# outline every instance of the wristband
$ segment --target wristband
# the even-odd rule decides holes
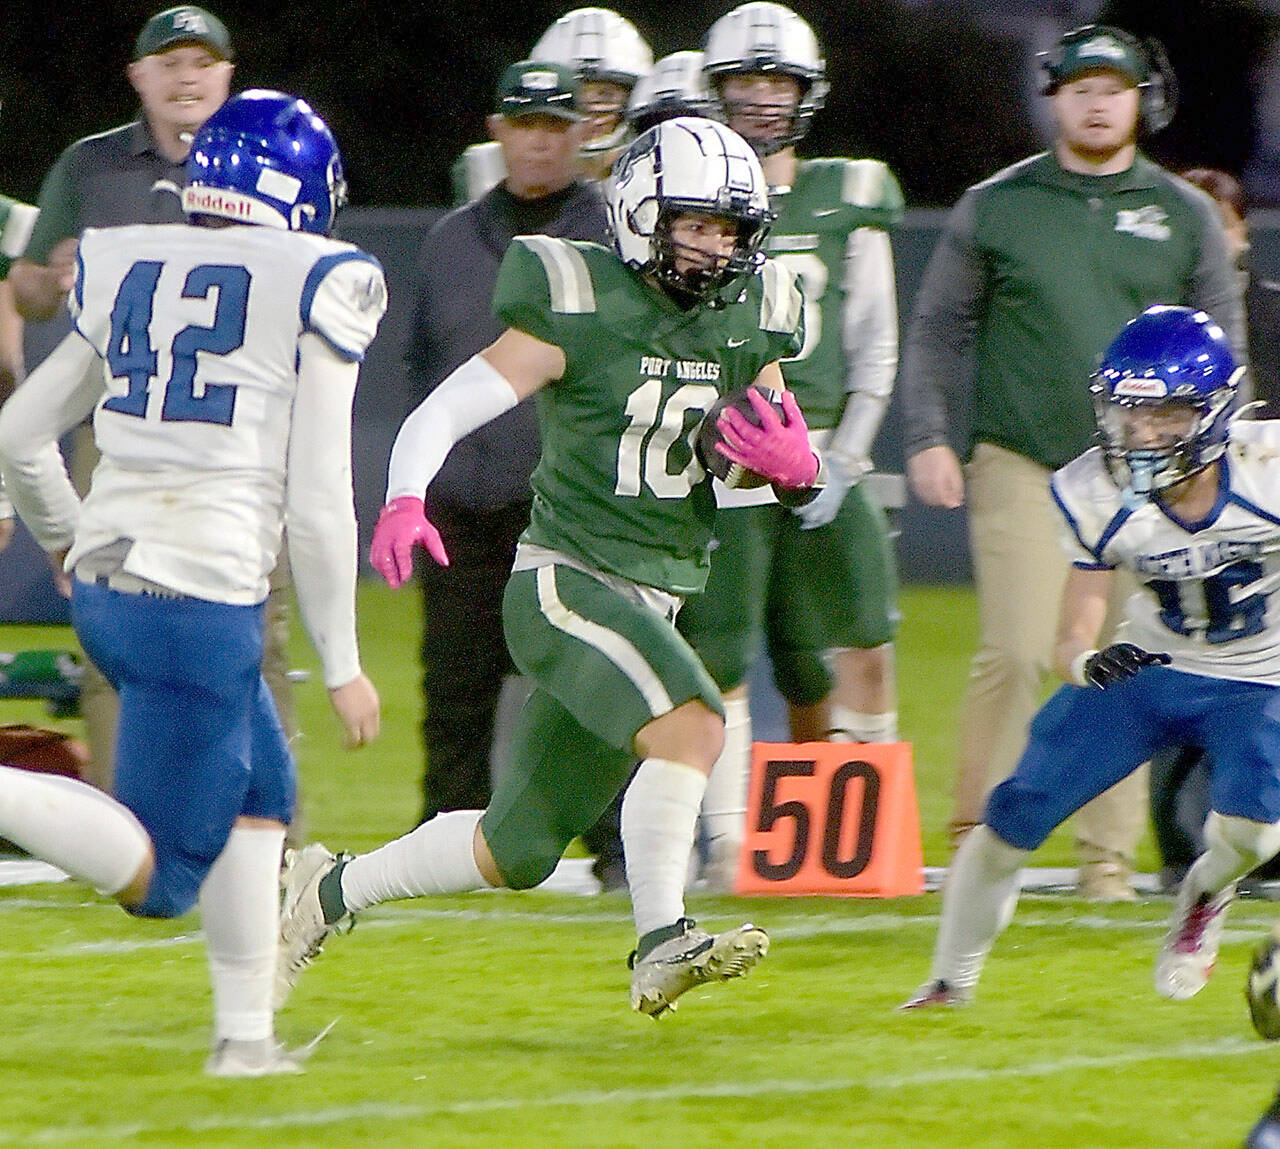
[[[1084,650],[1071,661],[1069,672],[1069,681],[1077,686],[1086,687],[1091,685],[1085,673],[1086,663],[1099,652],[1097,648]]]

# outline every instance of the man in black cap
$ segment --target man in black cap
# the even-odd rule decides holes
[[[503,680],[515,674],[502,631],[501,604],[518,537],[528,523],[532,499],[529,479],[541,451],[533,403],[526,402],[462,440],[428,490],[427,501],[452,561],[447,568],[428,565],[421,571],[425,613],[422,647],[425,752],[423,821],[445,811],[484,808],[490,796],[490,759]],[[458,366],[498,337],[503,326],[490,312],[498,267],[513,236],[540,233],[565,238],[603,242],[607,238],[604,205],[597,191],[577,177],[577,155],[589,126],[578,108],[578,82],[571,71],[557,64],[526,60],[509,66],[501,76],[487,129],[503,150],[506,178],[477,200],[445,216],[430,232],[419,254],[415,318],[407,355],[412,381],[411,406],[415,406]],[[601,856],[596,871],[606,886],[622,886],[620,841],[606,829],[587,844]]]
[[[47,320],[57,312],[73,281],[77,238],[86,227],[182,221],[180,199],[185,161],[193,134],[228,97],[233,68],[233,52],[227,29],[215,16],[196,6],[179,6],[159,13],[146,22],[136,41],[126,76],[141,100],[142,114],[138,120],[76,142],[64,151],[43,181],[38,204],[41,214],[23,256],[10,273],[19,312],[28,320]]]
[[[53,319],[73,286],[79,237],[86,228],[184,221],[180,198],[185,179],[185,162],[193,135],[227,99],[234,69],[234,54],[228,31],[219,19],[202,8],[183,4],[157,13],[142,26],[125,73],[142,106],[137,120],[75,142],[64,151],[44,179],[38,201],[39,215],[22,257],[12,264],[8,279],[19,315],[32,322]],[[90,666],[82,685],[81,705],[91,752],[90,779],[103,790],[111,791],[117,702],[105,680]],[[274,593],[267,617],[273,635],[263,662],[287,732],[293,729],[280,633],[287,633],[287,616],[280,618],[284,600]],[[77,438],[73,465],[74,477],[83,490],[97,457],[90,435]],[[65,331],[65,325],[52,325],[27,342],[28,361],[49,350]]]

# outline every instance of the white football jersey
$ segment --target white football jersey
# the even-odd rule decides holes
[[[176,224],[86,230],[80,241],[78,274],[70,305],[76,329],[102,357],[106,390],[94,413],[95,438],[102,455],[80,513],[68,566],[97,549],[132,539],[124,570],[182,593],[233,604],[262,601],[279,552],[291,418],[302,334],[315,332],[348,361],[361,361],[387,305],[383,270],[374,258],[351,245],[315,235],[249,226],[207,228]]]
[[[1122,638],[1145,649],[1170,653],[1173,668],[1206,676],[1280,684],[1280,421],[1238,421],[1232,425],[1230,445],[1223,457],[1222,483],[1215,507],[1202,523],[1180,523],[1150,500],[1133,509],[1125,507],[1121,492],[1108,474],[1101,448],[1093,448],[1057,472],[1052,479],[1052,493],[1067,522],[1066,544],[1075,565],[1089,569],[1125,568],[1134,571],[1144,586],[1128,601]]]

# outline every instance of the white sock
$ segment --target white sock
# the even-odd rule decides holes
[[[701,804],[700,821],[706,842],[712,871],[733,869],[744,837],[748,787],[751,763],[752,731],[748,698],[725,699],[725,729],[724,746],[707,780]]]
[[[1216,895],[1280,850],[1280,824],[1259,823],[1249,819],[1210,812],[1204,830],[1206,849],[1189,870],[1184,880],[1191,902],[1204,893]]]
[[[276,965],[279,910],[279,875],[285,828],[236,826],[201,888],[199,901],[213,992],[215,1042],[224,1039],[250,1041],[273,1037],[272,995]]]
[[[707,779],[703,773],[690,765],[649,757],[640,764],[627,789],[621,809],[621,831],[626,861],[627,878],[637,933],[640,938],[655,929],[673,924],[684,916],[684,878]]]
[[[153,850],[149,835],[129,809],[98,789],[75,779],[0,766],[0,836],[78,879],[87,882],[102,894],[113,895],[128,886]]]
[[[976,986],[985,960],[996,938],[1008,924],[1015,909],[1019,892],[1019,871],[1030,853],[1007,844],[985,825],[978,825],[967,835],[957,850],[948,872],[944,890],[942,912],[935,946],[931,978],[943,980],[961,992],[969,992]]]
[[[897,711],[893,710],[875,714],[857,712],[833,702],[830,708],[830,730],[828,740],[834,742],[890,743],[898,741]]]
[[[436,894],[467,892],[490,887],[478,869],[474,856],[473,837],[483,811],[463,810],[438,814],[409,833],[347,863],[341,873],[341,887],[344,904],[352,913],[388,900]]]

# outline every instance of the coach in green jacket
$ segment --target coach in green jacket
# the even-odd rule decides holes
[[[980,820],[989,780],[1006,776],[1017,760],[1048,669],[1058,603],[1067,568],[1048,495],[1048,475],[1089,447],[1094,427],[1088,382],[1102,350],[1126,322],[1152,303],[1196,306],[1216,317],[1243,353],[1241,300],[1218,213],[1208,197],[1147,159],[1137,149],[1137,130],[1158,131],[1172,115],[1172,78],[1160,48],[1113,27],[1091,25],[1069,31],[1040,61],[1042,89],[1051,102],[1057,132],[1052,147],[968,189],[951,213],[925,274],[905,349],[903,374],[908,472],[913,491],[924,504],[951,509],[967,503],[982,631],[961,716],[952,830],[954,842]],[[1142,772],[1083,810],[1077,820],[1081,893],[1097,900],[1129,900],[1131,856],[1146,819]],[[968,442],[956,441],[967,423]]]

